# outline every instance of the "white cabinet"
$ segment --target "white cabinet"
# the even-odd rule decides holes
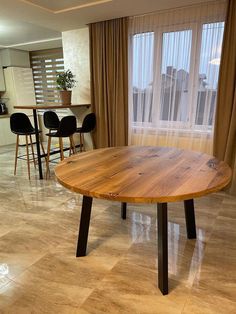
[[[6,86],[6,91],[2,97],[9,99],[7,103],[8,111],[10,114],[14,112],[14,106],[17,105],[31,106],[36,104],[33,77],[31,68],[8,67],[4,69],[5,82]],[[23,111],[25,110],[19,110],[28,114],[31,112],[29,110]]]
[[[15,105],[23,105],[28,106],[36,104],[32,71],[32,69],[28,68],[13,67],[9,67],[4,69],[5,82],[6,86],[6,92],[2,96],[3,98],[7,98],[8,100],[6,104],[7,106],[9,115],[17,111],[14,108]],[[0,145],[6,145],[10,144],[15,143],[15,135],[11,133],[10,126],[10,118],[4,117],[0,118]],[[29,116],[32,115],[32,110],[18,110],[25,113]],[[21,137],[20,144],[25,144],[23,137]],[[29,118],[33,121],[32,117]]]
[[[5,48],[7,49],[1,49],[0,54],[1,62],[2,66],[7,67],[25,67],[30,68],[30,62],[29,53],[30,52],[16,49]]]
[[[12,144],[16,142],[16,135],[11,132],[10,127],[10,117],[0,117],[0,146]]]
[[[0,65],[0,92],[4,92],[5,90],[5,83],[3,69]]]
[[[10,118],[9,116],[3,117],[0,116],[0,146],[8,145],[16,143],[16,135],[10,131]],[[22,145],[26,145],[25,136],[20,136],[19,140],[19,144]],[[32,137],[33,142],[36,142],[34,134]],[[29,117],[31,121],[32,125],[33,123],[33,117]]]

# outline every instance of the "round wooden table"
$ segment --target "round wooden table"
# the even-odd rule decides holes
[[[118,201],[122,202],[121,215],[124,220],[126,216],[126,203],[157,203],[158,229],[158,286],[163,294],[168,294],[168,235],[167,202],[184,201],[187,235],[189,239],[196,239],[196,231],[193,199],[219,190],[226,186],[231,180],[231,169],[225,162],[219,161],[214,157],[203,153],[165,147],[129,146],[123,147],[99,149],[72,156],[59,163],[55,170],[56,177],[61,184],[67,188],[83,195],[83,200],[76,256],[86,256],[86,251],[92,203],[92,197]]]

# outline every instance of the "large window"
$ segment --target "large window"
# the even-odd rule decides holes
[[[137,33],[132,36],[132,98],[133,126],[138,126],[140,125],[149,127],[170,128],[170,123],[166,123],[171,121],[171,128],[179,128],[191,130],[211,130],[213,125],[216,104],[216,100],[220,61],[224,27],[224,22],[220,21],[206,23],[200,22],[181,24],[165,27],[157,27],[149,31]]]
[[[210,23],[202,25],[202,35],[200,55],[199,69],[198,73],[197,96],[197,103],[195,115],[195,125],[205,125],[212,126],[215,112],[217,90],[219,73],[219,69],[223,37],[224,27],[224,22],[219,22],[217,23]]]
[[[33,73],[34,83],[36,98],[36,103],[44,105],[56,104],[60,103],[60,99],[56,84],[56,74],[63,71],[64,67],[63,54],[62,49],[52,49],[48,50],[43,50],[32,52],[30,53],[30,57],[31,65]]]
[[[188,85],[190,69],[190,60],[192,37],[192,30],[188,30],[184,30],[172,32],[166,32],[162,34],[162,42],[161,65],[161,76],[160,80],[161,84],[161,89],[160,102],[161,104],[159,120],[184,121],[184,122],[188,121],[189,86]]]
[[[153,90],[154,68],[154,32],[145,33],[134,35],[133,38],[133,92],[134,114],[134,121],[152,121],[152,112]],[[146,49],[148,52],[148,57],[145,53]]]

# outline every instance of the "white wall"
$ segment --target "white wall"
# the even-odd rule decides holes
[[[70,69],[75,76],[77,82],[76,86],[72,91],[72,104],[91,104],[90,91],[90,71],[89,48],[89,31],[87,26],[86,28],[67,31],[62,33],[63,52],[64,58],[64,64],[65,70]],[[77,109],[73,109],[73,112],[77,118],[80,125],[84,117],[90,110],[83,107]],[[92,149],[92,143],[90,135],[86,133],[85,138],[85,143],[86,149]]]
[[[64,60],[65,70],[70,69],[72,73],[76,75],[77,85],[73,90],[72,95],[72,103],[76,104],[85,103],[90,103],[90,77],[89,54],[89,31],[87,27],[86,28],[68,31],[62,33],[62,37]]]

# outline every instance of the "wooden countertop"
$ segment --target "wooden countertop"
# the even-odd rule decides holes
[[[43,109],[41,110],[50,109],[70,109],[82,107],[86,107],[88,108],[92,105],[90,104],[72,104],[70,105],[37,105],[30,106],[18,105],[13,107],[16,109],[29,109],[34,110],[34,109],[38,110]]]
[[[202,153],[167,147],[147,147],[127,146],[129,147],[108,148],[95,150],[75,155],[62,161],[55,169],[55,173],[58,180],[63,186],[81,194],[92,197],[114,200],[123,202],[146,203],[156,203],[180,201],[194,198],[218,191],[227,185],[231,179],[231,168],[224,162],[218,161],[215,157]]]

